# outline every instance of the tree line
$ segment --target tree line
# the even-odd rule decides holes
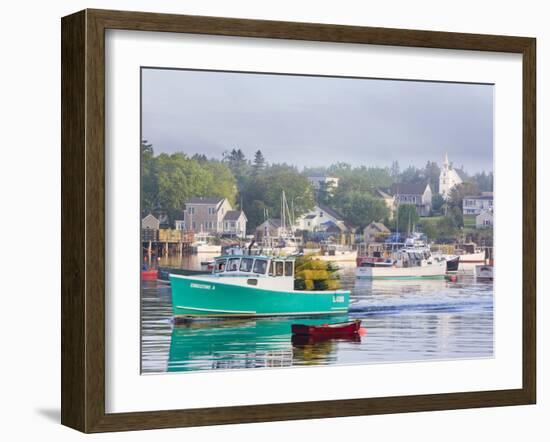
[[[269,163],[259,148],[249,160],[241,149],[234,148],[225,152],[220,159],[208,158],[203,154],[188,155],[181,153],[155,155],[152,144],[143,139],[141,146],[141,205],[143,213],[163,211],[173,220],[178,216],[189,198],[198,196],[227,198],[234,208],[245,211],[250,232],[268,217],[279,218],[281,210],[281,194],[284,189],[290,210],[296,218],[310,211],[317,202],[339,212],[347,223],[355,227],[362,227],[373,221],[388,221],[391,212],[384,201],[377,194],[375,190],[389,188],[394,182],[429,182],[437,196],[439,181],[439,168],[436,163],[428,161],[424,168],[407,167],[402,172],[397,161],[387,168],[379,167],[353,166],[342,161],[324,168],[306,168],[301,171],[296,167],[285,163]],[[475,192],[492,189],[492,174],[482,173],[471,177],[470,187],[462,190]],[[307,177],[316,175],[339,177],[338,186],[323,185],[315,193]],[[409,221],[417,222],[417,214],[413,215],[409,208],[400,208],[400,230],[403,231]],[[457,214],[454,208],[461,204],[461,195],[451,195],[452,202],[450,212]],[[434,201],[437,211],[443,208],[443,201]]]

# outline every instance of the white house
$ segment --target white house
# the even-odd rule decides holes
[[[463,207],[462,207],[464,215],[478,215],[486,211],[493,211],[493,192],[482,192],[481,196],[467,196],[463,198]]]
[[[430,216],[432,207],[432,191],[429,184],[415,183],[394,183],[391,188],[391,192],[395,198],[395,202],[396,206],[407,204],[415,205],[419,216]]]
[[[484,211],[476,216],[476,228],[480,229],[481,228],[485,228],[492,227],[494,222],[493,219],[493,212],[489,210],[485,211]]]
[[[463,183],[463,178],[461,177],[459,172],[450,165],[447,154],[445,154],[444,162],[440,170],[439,185],[439,192],[444,199],[447,199],[450,195],[451,190],[457,185]]]
[[[185,204],[185,209],[179,218],[184,218],[175,220],[175,228],[181,230],[190,230],[196,232],[204,232],[214,234],[234,234],[238,236],[244,236],[246,232],[246,228],[247,218],[243,211],[235,211],[227,199],[218,197],[192,197]]]
[[[233,210],[229,210],[225,215],[223,219],[223,234],[227,234],[242,238],[246,237],[246,231],[247,219],[245,214],[243,211]]]
[[[295,227],[298,230],[312,232],[325,230],[326,227],[331,223],[339,227],[341,231],[347,231],[348,229],[343,218],[339,213],[328,207],[321,205],[316,205],[311,211],[303,215],[296,220]]]
[[[277,237],[281,236],[282,232],[282,228],[281,219],[269,218],[260,225],[256,227],[255,234],[256,240],[259,241],[263,240],[265,238],[273,237]]]

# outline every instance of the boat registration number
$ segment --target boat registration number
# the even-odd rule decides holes
[[[343,303],[345,301],[345,297],[342,295],[333,295],[332,300],[335,303]]]
[[[190,286],[192,288],[204,289],[209,290],[214,290],[215,288],[216,287],[208,284],[203,284],[191,283]]]

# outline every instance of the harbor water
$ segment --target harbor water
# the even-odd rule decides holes
[[[351,303],[349,313],[340,317],[297,318],[222,319],[189,321],[183,324],[173,324],[170,286],[166,283],[143,281],[141,290],[142,354],[141,373],[154,373],[204,370],[351,364],[385,363],[411,361],[486,358],[493,356],[493,282],[475,280],[473,268],[461,266],[455,282],[444,280],[409,280],[401,281],[356,279],[354,273],[355,263],[341,263],[342,288],[351,290]],[[352,338],[317,341],[292,337],[291,325],[297,323],[321,324],[360,318],[365,332]],[[192,255],[160,264],[199,270],[201,261],[211,257]]]

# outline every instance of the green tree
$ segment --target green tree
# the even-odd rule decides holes
[[[352,191],[343,198],[340,203],[339,209],[347,222],[353,226],[365,226],[374,221],[380,221],[389,216],[389,209],[383,200],[375,198],[367,193]]]
[[[470,182],[464,182],[453,187],[449,195],[448,202],[448,208],[456,207],[462,210],[462,206],[464,197],[469,196],[476,196],[480,194],[480,193],[475,183]]]
[[[252,167],[252,171],[253,175],[258,175],[265,167],[265,159],[260,149],[256,151]]]
[[[422,172],[417,168],[413,166],[410,166],[402,172],[400,176],[400,182],[405,183],[416,183],[420,181],[424,181],[423,179]]]
[[[295,219],[313,208],[315,203],[312,187],[306,177],[294,167],[286,165],[275,164],[268,166],[259,176],[251,176],[245,181],[240,193],[248,220],[248,226],[251,231],[265,220],[264,214],[266,210],[271,218],[279,218],[281,213],[281,195],[284,190],[286,198]]]
[[[425,180],[429,183],[433,193],[439,193],[439,183],[440,169],[436,162],[428,161],[424,169],[423,174]]]
[[[141,190],[140,194],[141,204],[141,210],[145,213],[151,212],[156,209],[158,190],[156,175],[156,170],[153,146],[145,140],[141,140]]]
[[[434,193],[432,197],[432,208],[433,212],[440,213],[445,203],[445,200],[440,193]]]
[[[419,216],[416,209],[416,206],[412,204],[401,204],[398,208],[398,217],[397,215],[399,232],[402,233],[411,233],[414,227],[419,221]]]
[[[392,163],[390,170],[390,175],[393,180],[396,181],[399,179],[400,173],[400,169],[399,162],[396,160],[395,159]]]

